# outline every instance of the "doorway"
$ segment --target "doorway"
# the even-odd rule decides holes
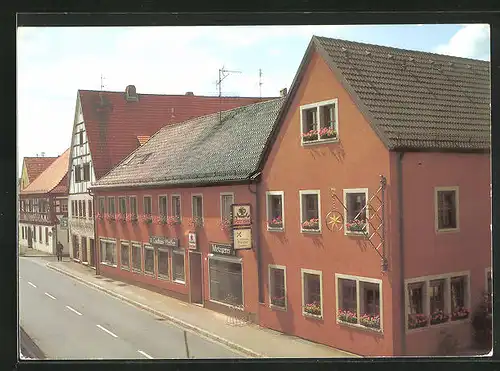
[[[32,230],[29,226],[27,229],[28,234],[27,232],[28,238],[28,248],[33,248],[33,239]]]
[[[190,289],[190,302],[194,304],[203,305],[203,296],[202,261],[202,254],[199,252],[195,252],[189,251],[189,275],[190,281],[189,285]]]
[[[90,266],[95,268],[96,265],[95,260],[95,248],[94,239],[92,238],[89,239],[90,244],[89,247],[90,247],[89,252],[89,262]]]

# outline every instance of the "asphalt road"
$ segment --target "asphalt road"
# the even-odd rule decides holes
[[[19,307],[20,325],[33,341],[43,352],[47,359],[145,359],[150,358],[159,359],[186,358],[186,354],[183,330],[166,322],[160,320],[151,314],[74,280],[67,276],[45,267],[45,262],[38,258],[19,258]],[[190,356],[197,359],[218,358],[246,358],[221,344],[217,344],[198,335],[188,332],[187,336]]]

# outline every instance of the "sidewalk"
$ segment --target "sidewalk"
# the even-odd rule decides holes
[[[94,269],[72,262],[47,262],[47,267],[65,274],[118,298],[148,311],[186,329],[226,345],[250,357],[281,358],[358,358],[359,356],[267,329],[254,324],[236,324],[227,316],[222,314],[135,286],[96,275]]]
[[[45,257],[54,256],[54,255],[41,251],[37,250],[33,248],[29,248],[26,246],[19,245],[19,256],[30,257]]]

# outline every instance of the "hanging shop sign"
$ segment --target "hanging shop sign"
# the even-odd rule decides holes
[[[251,249],[252,247],[252,237],[251,228],[242,228],[240,229],[234,229],[233,232],[233,242],[234,248],[235,250],[246,249]]]
[[[179,246],[179,239],[177,238],[171,238],[163,236],[150,236],[149,241],[150,244],[155,245],[161,245],[176,248]]]
[[[191,250],[197,250],[197,237],[195,232],[189,232],[188,235],[188,249]]]
[[[246,226],[250,226],[252,224],[251,219],[251,205],[249,204],[233,204],[232,207],[232,223],[234,227]]]
[[[233,250],[231,245],[230,244],[220,243],[210,243],[210,252],[214,254],[225,255],[233,255]]]

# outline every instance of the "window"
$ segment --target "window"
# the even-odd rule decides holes
[[[130,254],[129,256],[130,248],[129,243],[125,242],[121,242],[120,259],[120,264],[122,269],[129,270],[130,268]]]
[[[334,141],[338,139],[338,102],[336,99],[305,105],[300,107],[301,117],[301,144]]]
[[[453,231],[458,229],[458,187],[440,187],[435,189],[436,224],[437,231]]]
[[[424,313],[424,283],[420,282],[408,285],[408,300],[409,304],[408,309],[408,328],[412,329],[421,327],[425,327],[427,324],[427,319]]]
[[[240,262],[225,260],[214,257],[209,257],[209,283],[210,299],[219,302],[234,306],[243,306],[242,271],[242,266]]]
[[[144,196],[143,201],[143,206],[144,214],[148,215],[152,214],[152,200],[151,196]]]
[[[114,215],[116,213],[115,206],[115,197],[108,197],[108,213],[112,215]]]
[[[284,191],[276,192],[270,191],[266,193],[267,197],[267,222],[268,230],[282,230],[284,227],[284,207],[283,203],[284,197]]]
[[[39,226],[39,238],[41,244],[42,242],[42,238],[43,240],[42,233],[42,228],[43,227]]]
[[[185,269],[184,264],[185,260],[184,255],[184,251],[182,250],[172,250],[172,269],[173,281],[181,283],[185,283]]]
[[[36,227],[34,227],[33,230],[33,241],[37,242],[35,241],[37,241],[36,236]]]
[[[68,212],[68,200],[66,199],[62,199],[60,202],[61,212],[66,213]],[[90,216],[90,211],[89,214]]]
[[[144,272],[150,275],[154,275],[154,268],[155,264],[154,259],[154,248],[151,246],[146,246],[145,244],[144,249]]]
[[[92,200],[88,200],[88,215],[90,219],[93,215],[93,202]]]
[[[89,181],[90,179],[90,165],[91,164],[87,163],[83,165],[83,180],[85,181]]]
[[[21,235],[22,235],[21,237],[24,241],[25,237],[25,231],[24,227],[21,227]]]
[[[197,218],[202,221],[203,219],[203,200],[201,195],[193,195],[192,198],[192,214],[193,218]]]
[[[81,166],[79,165],[75,165],[74,169],[75,177],[75,182],[77,183],[82,181],[81,174]]]
[[[79,144],[82,145],[83,145],[84,137],[83,133],[85,132],[81,131],[77,134],[79,134]]]
[[[230,221],[231,219],[231,206],[234,202],[234,194],[232,193],[221,193],[220,195],[221,211],[221,220],[224,221]]]
[[[344,211],[345,231],[347,233],[359,234],[368,233],[368,209],[367,207],[368,189],[364,188],[360,189],[344,189],[344,205],[348,209]]]
[[[444,311],[444,282],[443,278],[438,280],[430,281],[429,287],[430,291],[429,295],[430,297],[430,309],[431,313],[439,311]]]
[[[72,217],[76,217],[76,201],[72,200],[71,203],[71,210],[72,208],[71,213]]]
[[[86,203],[84,199],[82,202],[82,215],[85,219],[86,217]]]
[[[101,215],[105,213],[105,198],[103,197],[99,197],[99,212]]]
[[[127,214],[126,199],[125,197],[120,197],[118,198],[119,202],[119,213],[124,215]]]
[[[451,299],[451,314],[452,312],[451,319],[453,321],[459,319],[460,316],[457,316],[457,313],[461,313],[466,307],[466,289],[467,285],[466,281],[467,277],[463,276],[459,277],[453,277],[450,279]]]
[[[141,245],[139,244],[132,244],[132,269],[135,271],[142,271],[141,258]]]
[[[322,302],[322,274],[320,271],[316,271],[303,269],[301,270],[302,276],[302,314],[309,316],[322,317],[323,313]]]
[[[159,278],[168,279],[170,278],[169,269],[169,250],[167,249],[163,249],[159,248],[157,251],[157,261],[158,267],[157,269]]]
[[[316,232],[321,232],[320,211],[320,196],[319,191],[299,191],[300,199],[301,223],[301,231]]]
[[[159,196],[159,203],[158,208],[160,217],[161,216],[167,216],[167,196]]]
[[[130,208],[130,213],[133,215],[137,215],[137,200],[135,196],[131,196],[130,198],[129,196]]]
[[[45,227],[45,244],[48,245],[49,243],[49,236],[48,234],[49,232],[47,227]]]
[[[274,307],[286,310],[287,305],[286,290],[286,268],[281,266],[269,265],[269,300],[271,307]]]
[[[172,195],[172,216],[179,218],[181,217],[181,199],[180,195]]]
[[[116,242],[115,242],[103,240],[100,241],[101,245],[101,261],[102,263],[111,265],[116,266],[117,262]]]
[[[76,216],[81,217],[82,215],[82,201],[80,200],[79,199],[77,204],[78,206],[78,215]]]

